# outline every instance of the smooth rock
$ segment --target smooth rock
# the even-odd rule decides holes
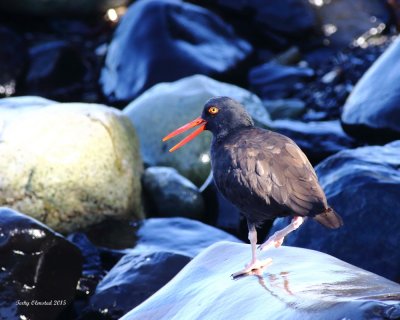
[[[235,281],[230,278],[231,273],[240,269],[249,258],[250,245],[221,242],[210,247],[194,259],[170,282],[147,300],[120,319],[123,320],[143,319],[150,320],[207,319],[239,319],[243,320],[268,319],[395,319],[400,311],[400,285],[322,253],[306,249],[285,247],[265,252],[262,257],[273,257],[273,264],[265,269],[262,275],[244,277]]]
[[[168,252],[157,252],[137,253],[133,252],[124,256],[104,278],[97,287],[95,294],[91,297],[89,307],[83,311],[83,319],[118,319],[132,309],[148,298],[174,277],[191,259],[184,255]]]
[[[400,139],[400,76],[397,71],[400,67],[400,61],[398,58],[400,54],[400,39],[396,39],[391,45],[366,72],[357,84],[347,100],[341,118],[344,130],[354,137],[372,143],[380,143]]]
[[[355,40],[356,44],[361,45],[363,44],[362,40],[356,40],[371,29],[379,27],[380,24],[386,24],[390,22],[391,16],[386,1],[376,0],[357,0],[349,1],[345,0],[325,1],[320,1],[312,0],[311,3],[319,3],[315,7],[317,18],[320,21],[321,27],[326,39],[325,43],[332,47],[339,49],[345,48]]]
[[[30,57],[30,64],[25,81],[24,91],[26,94],[44,96],[53,99],[60,99],[70,101],[75,99],[79,99],[82,88],[83,79],[86,72],[85,62],[78,49],[71,44],[65,41],[51,41],[31,47],[29,51]]]
[[[55,103],[45,105],[47,101],[36,98],[31,101],[26,98],[9,98],[0,100],[0,172],[0,204],[14,208],[32,216],[58,231],[69,232],[99,222],[107,217],[124,218],[135,216],[141,218],[141,190],[140,179],[142,168],[135,132],[129,120],[118,110],[101,105],[77,103]]]
[[[210,161],[209,154],[211,134],[207,132],[203,133],[184,147],[173,153],[167,152],[179,138],[163,143],[162,138],[170,132],[201,115],[204,104],[210,98],[216,96],[228,96],[242,103],[259,126],[267,126],[270,121],[269,115],[256,95],[235,85],[219,82],[208,77],[200,75],[196,75],[171,83],[164,83],[156,85],[129,104],[122,112],[129,117],[138,133],[143,161],[149,166],[167,166],[175,168],[184,176],[199,186],[205,181],[210,171]]]
[[[203,74],[231,81],[237,80],[243,82],[243,77],[235,77],[235,73],[240,71],[239,64],[245,61],[252,52],[252,48],[250,44],[236,36],[231,26],[227,24],[217,15],[206,9],[177,0],[140,0],[132,4],[121,20],[110,44],[100,81],[104,94],[110,102],[128,102],[150,87],[160,82],[173,81],[195,74]]]
[[[249,82],[255,93],[257,93],[263,100],[282,99],[289,97],[290,95],[296,87],[312,77],[313,77],[314,73],[313,69],[305,67],[289,66],[281,65],[274,62],[269,62],[262,65],[252,68],[249,73]]]
[[[83,16],[91,14],[91,15],[105,13],[107,9],[125,5],[130,1],[126,0],[86,0],[82,1],[72,0],[74,1],[66,0],[48,0],[44,1],[26,0],[14,0],[9,2],[0,2],[0,8],[3,12],[7,12],[15,14],[23,14],[35,16],[77,16]]]
[[[352,150],[344,150],[330,157],[316,167],[317,174],[330,204],[342,217],[344,221],[344,226],[337,230],[328,230],[312,220],[307,222],[285,240],[285,244],[319,250],[328,253],[355,265],[393,280],[400,282],[400,252],[398,248],[400,241],[400,235],[398,231],[400,227],[399,211],[400,201],[400,140],[381,147],[377,146],[363,147]],[[288,223],[282,219],[278,219],[274,224],[271,234]]]
[[[0,26],[0,97],[1,97],[14,95],[24,72],[28,62],[28,57],[27,48],[22,37],[10,29]]]
[[[294,140],[305,153],[311,162],[311,163],[316,164],[329,156],[346,149],[353,148],[356,146],[356,141],[347,135],[343,130],[338,120],[311,122],[305,122],[289,120],[277,120],[271,123],[273,130],[285,135]]]
[[[39,320],[56,319],[60,312],[68,306],[74,298],[76,285],[81,272],[82,258],[79,250],[75,246],[58,234],[34,219],[4,207],[0,209],[1,220],[0,225],[0,319],[15,320],[26,319]]]
[[[171,252],[193,257],[209,246],[219,241],[229,241],[240,242],[237,238],[223,231],[200,222],[184,218],[153,218],[144,220],[138,231],[138,241],[137,245],[133,250],[136,252],[142,252],[155,251],[160,252],[164,251]]]
[[[278,99],[276,100],[263,100],[263,103],[270,115],[272,120],[281,119],[299,119],[306,109],[306,105],[302,100],[296,99]]]
[[[167,167],[151,167],[145,170],[142,178],[144,191],[147,196],[148,207],[147,211],[151,215],[163,217],[169,217],[180,216],[188,218],[200,220],[204,214],[204,202],[201,194],[199,190],[194,184],[184,177],[179,174],[175,169]]]

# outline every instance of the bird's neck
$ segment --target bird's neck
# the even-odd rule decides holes
[[[244,131],[250,129],[254,127],[253,124],[242,124],[244,125],[237,126],[233,128],[225,127],[213,134],[213,144],[218,144],[222,143],[228,139],[233,135],[240,134]]]

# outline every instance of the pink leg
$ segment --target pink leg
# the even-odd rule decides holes
[[[292,222],[286,227],[276,232],[266,241],[257,248],[261,251],[271,248],[273,246],[277,248],[282,245],[285,236],[286,236],[293,231],[299,228],[301,224],[305,221],[305,218],[304,218],[300,216],[295,216],[292,220]]]
[[[233,274],[232,275],[233,278],[237,277],[241,275],[246,274],[253,270],[262,268],[272,263],[272,259],[269,259],[271,258],[262,261],[258,260],[256,251],[257,247],[257,232],[254,224],[248,223],[248,224],[249,229],[248,238],[251,244],[251,251],[252,255],[250,263],[247,264],[244,269],[241,270]]]

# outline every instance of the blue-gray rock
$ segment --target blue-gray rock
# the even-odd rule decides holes
[[[239,319],[243,320],[266,319],[276,320],[285,319],[300,319],[304,320],[327,319],[397,319],[400,314],[400,285],[374,274],[358,268],[328,255],[319,252],[297,248],[284,247],[264,253],[263,257],[273,257],[272,265],[263,270],[261,274],[241,278],[235,281],[230,278],[231,273],[240,269],[249,258],[249,245],[223,242],[210,247],[190,262],[174,279],[143,303],[124,316],[120,320],[135,320],[139,319],[154,320],[205,319]]]
[[[218,229],[197,221],[184,218],[153,218],[144,220],[138,231],[138,244],[133,250],[136,252],[158,251],[159,252],[164,251],[173,252],[193,257],[206,248],[216,242],[225,240],[228,241],[240,242],[237,238],[225,232]]]
[[[287,66],[272,62],[268,62],[250,70],[249,75],[249,82],[255,93],[257,93],[263,100],[280,99],[288,98],[296,86],[303,85],[301,84],[314,75],[313,69],[307,67]]]
[[[148,298],[174,277],[191,259],[188,257],[180,254],[168,252],[149,252],[137,253],[133,252],[122,257],[120,261],[116,264],[98,285],[95,294],[91,297],[88,308],[83,311],[83,319],[118,319],[132,309]]]
[[[77,283],[81,273],[82,259],[80,250],[64,238],[36,220],[10,209],[2,207],[0,213],[0,318],[11,320],[23,319],[42,320],[55,319],[73,300]]]
[[[390,23],[391,18],[391,14],[388,8],[386,1],[376,0],[355,0],[349,1],[345,0],[323,1],[317,1],[313,0],[315,7],[316,14],[325,37],[324,43],[335,49],[342,49],[347,47],[353,43],[359,46],[366,45],[366,39],[361,36],[373,29],[371,35],[376,34],[378,30],[382,31],[381,26]]]
[[[356,141],[347,135],[343,130],[338,120],[313,122],[306,122],[287,120],[277,120],[271,123],[271,127],[276,131],[289,137],[295,141],[305,153],[311,162],[311,163],[316,164],[320,162],[324,159],[342,150],[356,147]]]
[[[104,94],[110,102],[126,102],[131,100],[147,89],[157,83],[177,80],[184,77],[196,74],[203,74],[217,77],[221,80],[225,79],[241,81],[243,77],[234,77],[234,73],[238,71],[238,64],[246,60],[252,51],[251,45],[235,35],[233,28],[222,20],[219,16],[204,8],[177,0],[139,0],[130,6],[117,28],[109,47],[100,81]]]
[[[400,250],[399,252],[400,235],[398,231],[400,227],[399,211],[400,203],[400,140],[383,146],[372,146],[342,151],[330,157],[316,167],[317,174],[330,204],[342,217],[344,221],[344,226],[337,230],[327,230],[314,221],[309,221],[298,229],[294,234],[287,237],[284,244],[303,247],[323,251],[348,262],[396,281],[400,281]],[[288,223],[285,219],[278,219],[274,224],[271,234]]]
[[[359,81],[350,95],[343,109],[342,118],[343,127],[345,131],[361,140],[376,143],[380,143],[400,139],[400,75],[398,71],[400,68],[400,39],[396,39],[391,45],[368,70]]]
[[[269,113],[272,120],[281,119],[299,119],[306,109],[306,105],[305,102],[299,99],[277,99],[275,100],[263,100],[263,104]]]
[[[190,181],[186,178],[180,175],[177,170],[169,167],[151,167],[146,169],[142,177],[143,188],[147,198],[147,202],[148,206],[147,211],[151,216],[170,217],[179,216],[199,220],[203,218],[204,212],[204,202],[201,194],[198,188]]]
[[[28,63],[28,54],[26,45],[22,37],[13,31],[0,25],[0,97],[5,97],[13,95],[16,91],[22,76]]]

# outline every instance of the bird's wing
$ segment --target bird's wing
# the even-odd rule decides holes
[[[235,203],[235,198],[241,198],[236,201],[245,206],[250,205],[260,210],[267,205],[277,207],[281,210],[302,216],[321,213],[326,205],[326,200],[314,170],[307,158],[297,145],[290,139],[277,133],[262,131],[262,134],[247,135],[247,140],[238,140],[230,146],[231,167],[225,177],[224,181],[226,185],[224,189],[227,197]],[[246,188],[233,188],[234,185],[244,186]]]

